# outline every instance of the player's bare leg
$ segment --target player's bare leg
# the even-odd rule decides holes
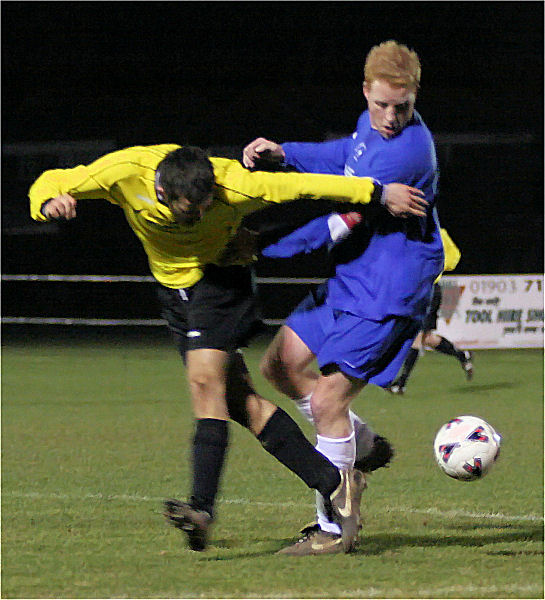
[[[226,376],[229,360],[229,353],[214,349],[198,349],[186,352],[186,360],[187,376],[190,389],[194,415],[196,419],[212,418],[228,421],[229,417],[225,398],[226,386]]]
[[[317,434],[333,438],[343,438],[353,433],[353,428],[349,413],[350,404],[353,398],[365,387],[365,383],[361,380],[349,377],[338,370],[326,376],[322,375],[318,378],[317,384],[312,394],[311,403]]]
[[[187,352],[186,357],[187,372],[196,424],[193,442],[193,472],[192,495],[188,502],[170,499],[164,502],[164,515],[170,523],[187,534],[190,549],[197,551],[205,550],[208,543],[209,530],[213,521],[215,502],[228,444],[228,421],[231,417],[258,434],[276,410],[275,406],[256,395],[242,357],[239,353],[229,353],[213,349],[199,349]],[[227,401],[229,397],[233,399],[228,410]]]
[[[280,328],[264,354],[260,364],[260,369],[265,378],[279,391],[295,401],[312,393],[318,381],[319,374],[308,366],[314,361],[314,356],[307,346],[291,328],[284,325]]]
[[[256,437],[260,434],[268,421],[276,411],[278,407],[258,394],[255,389],[250,375],[241,352],[235,352],[231,357],[228,374],[226,395],[230,418],[247,428]]]
[[[309,422],[313,423],[313,418],[311,406],[311,396],[317,385],[320,375],[309,366],[315,358],[307,346],[291,328],[284,325],[279,330],[263,356],[260,366],[261,371],[265,378],[279,391],[292,399],[300,412]],[[362,420],[357,414],[350,410],[350,415],[355,433],[356,441],[356,467],[365,472],[369,472],[388,464],[393,456],[393,450],[386,439],[376,434],[369,425]]]
[[[265,449],[298,476],[311,488],[316,489],[325,499],[334,498],[331,504],[354,501],[350,498],[346,499],[347,477],[309,442],[293,419],[281,409],[260,396],[255,392],[241,353],[229,354],[225,363],[221,354],[214,353],[207,356],[217,365],[224,365],[228,371],[225,384],[227,415],[252,431]],[[195,394],[194,406],[201,418],[197,420],[197,428],[194,440],[194,468],[193,495],[188,503],[172,499],[165,502],[165,517],[174,525],[188,534],[190,548],[201,551],[206,548],[208,535],[213,515],[213,508],[223,461],[223,456],[227,446],[227,438],[218,437],[218,424],[228,424],[217,417],[222,414],[219,410],[214,414],[213,404],[206,394],[208,382],[210,390],[221,390],[221,383],[214,382],[214,378],[208,372],[207,376],[191,376],[190,381]],[[200,366],[200,357],[205,357],[206,353],[191,355],[189,363],[191,367]],[[346,544],[342,544],[343,552],[351,548]],[[205,430],[209,436],[201,435]]]
[[[229,353],[214,349],[199,349],[186,352],[186,364],[194,415],[196,420],[192,448],[192,460],[193,470],[192,493],[189,502],[182,502],[171,498],[164,502],[164,515],[171,524],[187,533],[189,546],[192,550],[201,551],[206,548],[210,527],[213,521],[215,504],[227,449],[229,436],[228,427],[229,416],[225,399],[226,385],[226,377],[229,361]]]
[[[240,352],[236,354],[229,370],[227,390],[229,411],[232,417],[249,429],[269,452],[306,482],[309,487],[317,488],[317,497],[322,499],[323,510],[328,512],[328,518],[335,518],[340,525],[335,525],[339,533],[332,533],[318,529],[312,530],[302,543],[297,543],[284,549],[279,553],[297,555],[348,552],[353,549],[359,528],[359,506],[365,483],[363,475],[351,469],[353,458],[346,463],[342,462],[338,465],[323,458],[325,453],[314,450],[293,420],[282,410],[256,393]],[[322,460],[339,468],[340,482],[331,493],[324,493],[325,482],[319,488],[316,484],[316,474],[323,465]],[[345,509],[348,505],[350,509],[348,514]],[[332,480],[331,472],[328,480]]]
[[[472,379],[473,375],[473,353],[467,350],[461,350],[444,337],[439,335],[433,330],[420,331],[412,345],[402,366],[400,373],[387,389],[391,394],[404,395],[407,382],[415,366],[425,347],[432,349],[443,354],[455,357],[459,362],[465,374],[468,381]]]
[[[364,475],[353,469],[356,453],[355,433],[349,411],[350,402],[365,385],[363,381],[345,376],[340,370],[328,375],[319,377],[311,399],[312,409],[317,435],[317,449],[322,453],[345,474],[347,489],[343,492],[346,496],[343,501],[345,510],[350,504],[348,512],[344,511],[331,515],[328,505],[321,502],[322,498],[317,495],[317,514],[320,531],[343,536],[343,546],[353,548],[361,525],[360,512],[360,503],[361,495],[366,486]]]
[[[451,341],[438,334],[434,331],[427,331],[424,336],[423,343],[426,346],[438,352],[455,357],[460,363],[468,381],[472,379],[473,375],[473,353],[467,350],[463,350],[454,345]]]

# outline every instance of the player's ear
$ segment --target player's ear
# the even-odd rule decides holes
[[[363,88],[363,94],[367,101],[369,100],[369,86],[365,80],[363,83],[362,90]]]

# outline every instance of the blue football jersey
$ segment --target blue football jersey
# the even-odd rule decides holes
[[[303,172],[339,174],[362,177],[370,175],[384,184],[396,182],[413,186],[423,190],[429,204],[426,217],[393,218],[385,208],[378,211],[367,220],[370,232],[357,257],[337,265],[335,275],[329,280],[327,302],[334,308],[374,320],[381,320],[394,315],[423,319],[430,300],[433,283],[442,270],[444,259],[439,223],[435,202],[438,182],[437,160],[432,136],[419,114],[415,111],[413,118],[397,136],[387,140],[371,127],[368,110],[359,117],[356,131],[349,137],[321,143],[306,143],[290,142],[282,144],[286,157],[285,162]]]

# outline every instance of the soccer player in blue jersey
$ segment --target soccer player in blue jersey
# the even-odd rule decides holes
[[[392,382],[421,326],[430,301],[433,282],[442,270],[444,259],[437,212],[434,204],[438,180],[436,155],[432,135],[414,108],[422,70],[417,54],[395,41],[387,41],[371,49],[366,59],[363,91],[369,107],[360,117],[354,134],[342,139],[319,143],[285,143],[281,145],[259,137],[244,148],[243,161],[250,169],[264,153],[302,172],[340,174],[359,177],[371,176],[384,183],[399,181],[423,190],[429,204],[425,217],[395,217],[383,209],[373,212],[360,226],[360,248],[337,265],[335,275],[300,304],[283,325],[264,356],[261,369],[275,387],[295,400],[303,413],[314,421],[317,434],[317,448],[338,466],[358,466],[367,472],[381,465],[356,460],[356,436],[360,437],[361,456],[372,454],[374,444],[380,440],[349,408],[351,401],[368,382],[387,388]],[[283,552],[300,556],[336,550],[332,544],[341,531],[318,506],[318,526],[306,531],[306,535]],[[308,368],[315,358],[321,374]]]

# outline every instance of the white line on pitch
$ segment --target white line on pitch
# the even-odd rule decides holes
[[[26,492],[8,491],[4,490],[1,494],[5,497],[34,498],[48,498],[64,500],[95,500],[141,502],[151,502],[158,503],[162,502],[163,498],[152,497],[129,494],[106,494],[100,493],[76,495],[57,493]],[[387,512],[402,512],[412,514],[426,514],[449,518],[454,517],[461,517],[479,519],[493,519],[513,521],[543,521],[545,517],[537,515],[512,515],[501,513],[483,513],[459,510],[441,511],[435,508],[419,509],[408,507],[390,507],[386,506],[382,509]],[[315,505],[298,502],[266,502],[240,498],[220,499],[219,503],[291,508],[296,507],[310,507]]]
[[[481,599],[484,594],[489,594],[505,592],[531,592],[540,591],[544,588],[536,584],[522,586],[515,584],[507,584],[503,586],[485,586],[461,585],[430,589],[423,589],[411,590],[413,597],[417,598],[429,596],[436,598],[440,595],[451,594],[463,594],[478,592]],[[386,589],[375,587],[371,587],[366,589],[358,589],[344,590],[341,597],[376,598],[390,598],[402,595],[398,597],[406,597],[407,590],[395,589]]]

